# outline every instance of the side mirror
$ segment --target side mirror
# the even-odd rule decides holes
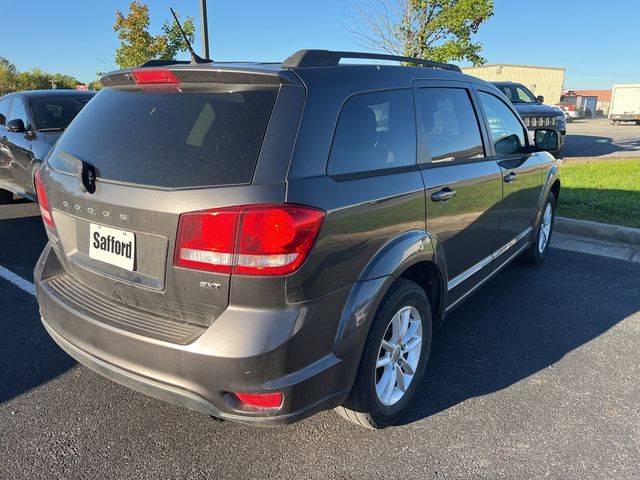
[[[537,95],[537,99],[540,103],[544,103],[544,96],[540,95],[538,97]]]
[[[8,131],[17,133],[26,132],[26,128],[22,119],[13,119],[8,122],[6,127]]]
[[[534,139],[536,150],[541,151],[547,151],[551,152],[555,151],[559,149],[559,135],[556,130],[546,129],[536,129],[534,133]]]

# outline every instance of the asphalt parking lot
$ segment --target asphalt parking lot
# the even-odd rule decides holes
[[[487,478],[640,479],[640,361],[640,264],[553,249],[542,268],[513,264],[460,307],[437,333],[425,385],[417,402],[401,426],[377,432],[365,431],[341,420],[334,412],[326,412],[289,427],[266,429],[213,421],[207,417],[151,399],[106,380],[74,362],[50,340],[39,321],[36,298],[0,277],[0,479],[30,478],[123,478]],[[45,241],[36,205],[20,202],[0,207],[0,265],[31,282],[31,270]]]
[[[563,157],[600,157],[604,156],[619,157],[640,157],[640,126],[630,123],[625,123],[618,125],[611,125],[607,118],[596,118],[576,121],[567,124],[567,135],[563,152]]]

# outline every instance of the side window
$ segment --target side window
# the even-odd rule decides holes
[[[408,89],[367,93],[356,95],[346,101],[339,116],[331,149],[327,170],[330,175],[337,175],[373,171],[414,165],[416,161],[416,140],[415,119],[412,90]]]
[[[511,154],[524,153],[527,145],[525,137],[525,130],[513,112],[498,98],[491,94],[484,92],[479,92],[479,97],[485,111],[489,124],[491,136],[494,143],[495,149],[497,155],[507,155]]]
[[[1,101],[0,102],[0,125],[4,126],[5,124],[6,126],[6,116],[8,115],[9,107],[11,100],[12,99],[8,98]]]
[[[433,163],[457,160],[481,158],[485,156],[478,121],[468,93],[465,89],[457,88],[419,88],[417,95],[420,127],[425,139]]]
[[[526,103],[530,103],[532,100],[531,95],[522,88],[520,87],[516,87],[517,96],[519,101]]]
[[[10,113],[9,117],[9,121],[16,119],[22,119],[23,122],[26,128],[28,128],[30,123],[24,106],[22,101],[18,99],[14,99],[12,104]]]

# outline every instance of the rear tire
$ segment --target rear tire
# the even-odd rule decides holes
[[[544,260],[547,254],[553,231],[555,219],[556,199],[553,192],[549,192],[543,208],[541,218],[537,230],[536,237],[531,245],[519,258],[521,262],[536,265],[540,265]]]
[[[2,189],[0,189],[0,204],[7,204],[12,202],[13,200],[13,193],[10,191]]]
[[[417,391],[421,386],[425,373],[431,346],[432,330],[432,319],[429,301],[423,289],[412,281],[401,279],[393,284],[385,296],[375,316],[364,348],[355,382],[351,392],[343,406],[335,408],[337,412],[346,419],[360,426],[370,429],[380,429],[395,424],[406,414]]]

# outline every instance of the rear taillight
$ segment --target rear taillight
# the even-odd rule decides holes
[[[239,207],[232,207],[223,209],[183,214],[180,218],[175,256],[175,265],[189,268],[213,271],[223,273],[230,273],[233,262]]]
[[[45,189],[41,177],[40,170],[37,170],[34,176],[36,191],[37,199],[39,206],[42,218],[45,223],[51,227],[55,227],[54,224],[51,211]]]
[[[136,84],[141,85],[176,85],[182,82],[169,70],[165,68],[161,68],[159,69],[147,69],[133,70],[131,73]]]
[[[307,207],[286,204],[278,205],[265,204],[226,208],[181,214],[178,232],[174,261],[175,266],[226,273],[249,275],[282,275],[292,273],[303,263],[312,247],[325,216],[323,211]]]

